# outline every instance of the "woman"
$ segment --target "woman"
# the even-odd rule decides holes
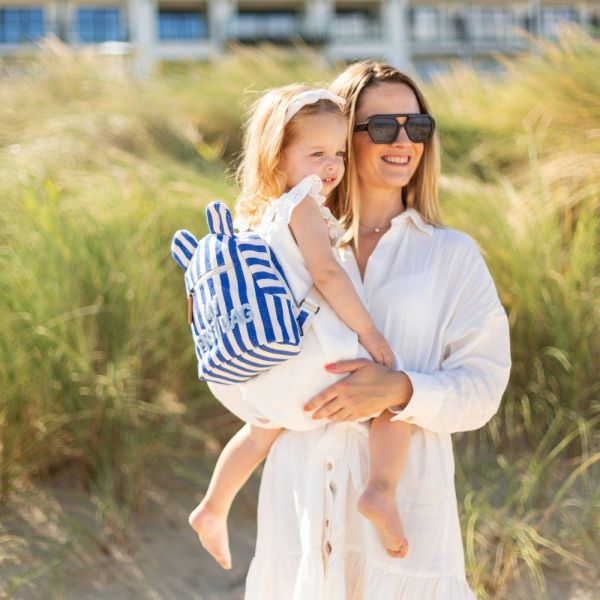
[[[349,375],[308,402],[305,408],[334,423],[306,432],[284,432],[275,442],[265,464],[259,500],[256,553],[247,578],[246,600],[410,600],[475,598],[466,581],[455,490],[451,433],[481,428],[496,412],[508,378],[510,363],[507,320],[486,267],[473,241],[463,234],[440,226],[437,195],[438,159],[437,137],[420,143],[422,123],[406,115],[430,114],[425,100],[413,81],[390,66],[367,60],[349,67],[331,85],[332,92],[346,98],[351,135],[345,188],[334,200],[332,209],[349,229],[349,243],[340,250],[340,258],[378,327],[402,359],[406,370],[397,372],[363,359],[328,366],[329,371]],[[406,463],[395,495],[409,544],[409,554],[403,559],[388,556],[372,524],[357,513],[356,501],[367,477],[366,425],[356,420],[387,409],[398,414],[395,418],[414,424]]]

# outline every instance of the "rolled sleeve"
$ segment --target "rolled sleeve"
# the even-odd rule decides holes
[[[413,394],[409,403],[404,408],[398,407],[393,407],[389,409],[395,415],[390,419],[393,421],[405,421],[426,428],[428,422],[435,418],[442,406],[445,396],[447,392],[443,385],[435,378],[418,372],[404,370],[403,372],[408,376],[411,382],[413,390]]]

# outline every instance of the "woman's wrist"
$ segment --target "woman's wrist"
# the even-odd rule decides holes
[[[393,391],[388,408],[396,412],[403,410],[408,404],[412,398],[413,392],[412,382],[406,373],[402,371],[392,371],[391,373],[393,377],[391,388]]]

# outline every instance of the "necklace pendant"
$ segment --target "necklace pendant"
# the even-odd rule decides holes
[[[381,228],[374,228],[374,230],[377,234],[378,233],[381,231]]]

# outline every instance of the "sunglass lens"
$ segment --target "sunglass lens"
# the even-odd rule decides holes
[[[419,143],[429,140],[433,132],[433,121],[426,115],[421,116],[413,116],[409,117],[405,125],[405,128],[407,135],[412,142]]]
[[[376,143],[391,143],[396,139],[398,131],[398,123],[394,118],[386,117],[375,117],[370,120],[368,124],[368,131],[373,142]]]

